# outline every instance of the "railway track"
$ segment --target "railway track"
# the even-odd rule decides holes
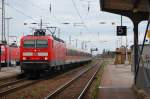
[[[46,97],[44,98],[47,99],[62,99],[62,97],[65,97],[67,99],[81,99],[85,94],[88,88],[92,82],[95,76],[99,70],[100,68],[100,64],[97,64],[87,69],[78,75],[74,77],[74,78],[63,85],[61,86],[52,93],[50,94]]]
[[[41,81],[44,81],[46,79],[36,80],[31,80],[31,81],[25,78],[26,79],[19,79],[19,80],[16,78],[14,78],[13,81],[8,80],[7,82],[6,80],[4,84],[0,84],[0,97],[2,97],[14,92],[15,92],[29,86],[33,84],[37,83]],[[57,76],[54,72],[53,76],[54,76],[54,78],[57,77]],[[53,79],[53,77],[50,76],[50,80],[52,77]],[[59,75],[62,75],[58,73],[56,73]],[[63,74],[66,72],[62,73]],[[8,78],[11,79],[13,78]],[[14,80],[15,79],[17,80]]]
[[[22,73],[20,74],[19,74],[7,77],[1,78],[0,79],[0,86],[7,83],[15,81],[14,82],[17,80],[25,77],[23,73]]]
[[[91,68],[95,68],[90,66],[91,64],[92,66],[97,63],[99,62],[94,62],[92,63],[87,66],[81,66],[78,68],[76,68],[70,71],[71,70],[68,70],[62,73],[55,75],[55,73],[49,77],[47,79],[47,77],[41,81],[39,83],[39,81],[35,84],[33,84],[33,87],[31,83],[28,87],[28,85],[24,87],[16,89],[14,89],[11,91],[4,93],[4,96],[3,94],[1,95],[0,93],[0,98],[8,99],[12,98],[16,98],[14,99],[18,98],[23,97],[35,99],[39,98],[39,96],[41,96],[40,98],[42,99],[47,95],[50,93],[52,93],[58,88],[72,79],[76,76],[80,74],[80,73],[85,71]],[[40,91],[35,91],[35,89],[38,90],[37,87],[40,86],[41,93],[38,92]],[[34,91],[34,93],[38,93],[38,97],[37,95],[35,96],[33,96],[32,91],[33,89]],[[47,89],[47,92],[44,88],[42,92],[41,86],[44,86],[42,87]],[[43,93],[43,97],[42,95]],[[41,85],[42,84],[44,85]],[[45,87],[46,86],[48,87]],[[29,88],[26,88],[27,87]],[[11,94],[12,93],[14,94]]]
[[[11,81],[16,81],[17,80],[17,76],[10,76],[12,77],[1,78],[0,81],[0,86]]]
[[[5,87],[13,85],[13,84],[21,82],[25,80],[26,79],[18,79],[20,80],[16,80],[5,83],[0,85],[0,89],[1,89]]]
[[[82,91],[78,97],[78,99],[81,99],[85,96],[86,92],[92,83],[96,75],[99,71],[100,67],[99,66],[99,70],[98,68],[97,70],[89,80]]]
[[[3,96],[7,95],[8,94],[16,91],[24,88],[31,85],[36,83],[40,81],[41,80],[31,80],[22,79],[18,80],[6,83],[2,85],[0,85],[0,97]]]

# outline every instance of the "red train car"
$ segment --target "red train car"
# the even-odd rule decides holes
[[[31,35],[22,37],[21,41],[20,42],[20,55],[21,67],[22,71],[27,72],[39,72],[47,70],[49,70],[54,67],[61,67],[67,64],[71,64],[73,63],[86,61],[90,61],[91,57],[91,55],[87,53],[75,50],[72,50],[66,47],[66,45],[64,41],[60,39],[50,35],[45,35],[45,31],[41,30],[36,30],[34,34],[35,35]]]
[[[80,50],[78,49],[73,48],[69,47],[67,47],[67,52],[66,57],[65,61],[66,59],[65,63],[67,64],[79,62],[82,62],[91,60],[91,54],[88,53]]]
[[[19,65],[20,61],[20,48],[14,44],[10,45],[4,44],[6,45],[2,45],[0,46],[1,50],[0,56],[1,54],[0,58],[1,56],[1,66],[7,66],[8,62],[9,64],[9,66],[15,65]]]

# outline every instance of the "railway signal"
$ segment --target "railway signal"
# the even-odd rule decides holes
[[[98,51],[98,48],[91,48],[91,55],[93,51]]]
[[[126,36],[127,34],[127,27],[125,26],[117,26],[117,36]]]

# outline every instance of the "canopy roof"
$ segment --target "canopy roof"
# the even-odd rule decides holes
[[[102,12],[103,11],[105,11],[113,13],[119,14],[130,17],[132,20],[133,14],[134,13],[138,14],[138,15],[140,19],[140,21],[145,20],[147,20],[149,15],[148,12],[149,14],[149,1],[147,0],[100,0],[100,4]]]

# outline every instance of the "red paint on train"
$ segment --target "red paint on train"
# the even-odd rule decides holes
[[[1,62],[2,66],[6,66],[9,62],[10,65],[8,66],[14,65],[12,64],[16,65],[17,64],[18,65],[20,61],[20,48],[19,47],[15,45],[16,46],[12,45],[8,45],[4,44],[6,45],[2,45],[0,46],[1,50],[1,54],[0,52],[1,56]]]

